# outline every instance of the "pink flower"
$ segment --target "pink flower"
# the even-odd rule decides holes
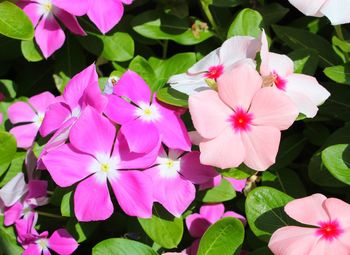
[[[21,148],[27,148],[31,147],[38,132],[38,131],[42,124],[48,106],[55,102],[55,97],[51,93],[47,92],[42,93],[32,97],[28,101],[28,103],[24,102],[17,102],[11,105],[8,109],[8,116],[11,123],[16,124],[26,123],[27,124],[18,125],[11,129],[10,132],[12,134],[16,137],[17,142],[17,146]]]
[[[174,89],[186,94],[191,95],[204,90],[211,89],[205,80],[209,79],[216,80],[226,72],[230,71],[235,64],[243,61],[255,66],[253,59],[254,59],[260,43],[257,39],[249,36],[235,36],[225,41],[220,48],[214,50],[194,65],[185,73],[172,76],[168,82]]]
[[[18,241],[23,247],[25,249],[22,255],[51,255],[50,249],[51,250],[60,255],[69,255],[73,253],[77,248],[78,244],[74,238],[64,229],[59,229],[54,232],[49,238],[48,236],[48,232],[46,231],[40,234],[36,231],[34,227],[37,221],[37,217],[30,217],[32,218],[20,220],[16,222],[16,229],[18,236]]]
[[[155,201],[161,204],[172,214],[177,217],[180,217],[181,215],[194,200],[196,191],[194,184],[200,184],[206,182],[216,176],[219,175],[212,167],[201,165],[199,161],[199,152],[194,152],[184,153],[184,151],[169,149],[168,155],[162,147],[161,148],[156,163],[157,165],[143,172],[147,173],[151,177],[154,190],[153,192]]]
[[[90,1],[90,7],[87,14],[91,21],[97,26],[100,31],[104,34],[108,32],[119,22],[123,15],[124,11],[123,3],[126,4],[131,4],[133,0],[101,0],[97,1]]]
[[[57,103],[50,105],[46,113],[41,127],[40,128],[40,134],[45,137],[51,133],[56,132],[46,145],[42,154],[44,154],[48,151],[64,143],[68,137],[71,128],[75,123],[81,114],[82,110],[88,105],[93,107],[101,113],[107,103],[107,99],[102,94],[98,85],[98,77],[94,63],[73,77],[66,86],[62,96]]]
[[[330,254],[345,255],[349,254],[350,246],[350,205],[336,198],[327,198],[321,194],[315,194],[304,198],[296,199],[288,203],[284,209],[289,216],[302,224],[309,225],[309,227],[289,226],[283,227],[274,232],[269,242],[269,247],[275,255],[303,255],[314,254],[321,255]]]
[[[68,187],[78,182],[74,195],[74,208],[76,217],[80,221],[89,221],[104,220],[110,217],[114,210],[109,192],[108,183],[110,184],[120,206],[127,215],[145,218],[151,217],[152,213],[152,185],[148,176],[141,171],[125,169],[138,169],[148,167],[153,164],[158,153],[158,147],[153,151],[147,154],[130,153],[125,140],[120,133],[116,138],[116,128],[112,123],[94,108],[87,106],[82,113],[79,119],[72,128],[69,137],[70,143],[61,146],[49,152],[41,158],[56,184],[62,187]]]
[[[346,0],[289,0],[289,2],[297,8],[301,12],[308,16],[314,16],[318,17],[325,16],[331,21],[332,25],[336,25],[348,23],[350,22],[350,13],[349,9],[350,7],[350,3]]]
[[[265,33],[263,31],[262,36],[261,61],[260,72],[264,80],[264,86],[271,86],[273,85],[285,93],[295,104],[300,112],[308,117],[314,117],[318,110],[317,106],[321,105],[331,95],[325,88],[320,85],[314,77],[307,75],[294,73],[294,63],[288,56],[274,53],[268,51],[268,45]]]
[[[236,67],[218,79],[218,92],[210,90],[204,91],[190,96],[189,101],[189,108],[194,126],[203,139],[199,144],[201,153],[200,159],[202,164],[225,168],[237,167],[243,162],[249,167],[261,171],[265,170],[274,163],[278,149],[280,140],[280,131],[288,128],[294,121],[298,113],[296,107],[284,93],[273,87],[261,88],[262,83],[262,79],[258,73],[249,65],[242,64]]]
[[[139,153],[145,153],[153,150],[156,146],[160,146],[159,140],[161,140],[167,147],[187,151],[191,149],[190,141],[185,126],[181,120],[177,111],[159,102],[151,92],[144,80],[134,72],[129,70],[121,77],[114,89],[114,95],[109,95],[109,101],[105,113],[110,119],[121,125],[121,133],[125,136],[131,151]]]
[[[199,243],[200,238],[204,235],[205,231],[213,224],[219,220],[226,217],[233,217],[241,220],[243,224],[246,224],[246,220],[243,216],[232,211],[225,212],[225,208],[223,204],[207,204],[200,207],[200,213],[196,213],[189,215],[186,219],[186,225],[188,229],[191,236],[197,239],[189,249],[187,249],[187,253],[191,255],[197,254]]]
[[[80,35],[86,35],[86,34],[79,24],[75,16],[73,15],[84,15],[89,7],[89,1],[84,1],[74,0],[70,1],[66,0],[35,0],[31,1],[27,0],[21,0],[18,4],[27,14],[35,27],[35,39],[45,58],[50,56],[64,44],[65,39],[65,35],[56,19],[58,19],[73,33]]]

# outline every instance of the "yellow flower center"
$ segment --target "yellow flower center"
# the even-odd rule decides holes
[[[101,171],[107,173],[110,169],[110,168],[109,164],[103,163],[105,164],[101,164]]]

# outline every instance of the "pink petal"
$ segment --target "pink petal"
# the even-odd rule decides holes
[[[133,1],[134,0],[120,0],[125,4],[131,4]]]
[[[34,2],[25,1],[21,1],[17,3],[19,7],[21,7],[26,14],[30,19],[32,22],[34,27],[36,26],[38,22],[41,17],[41,15],[39,11],[40,6],[38,3]]]
[[[344,0],[327,0],[321,8],[320,12],[323,14],[331,21],[332,25],[338,25],[343,24],[350,23],[350,12],[349,8],[350,6],[348,1]]]
[[[72,110],[76,107],[81,104],[81,100],[84,94],[86,88],[90,85],[94,84],[98,84],[98,77],[95,66],[96,65],[92,64],[74,76],[69,82],[65,88],[63,95],[65,102],[70,106]]]
[[[43,197],[47,195],[47,190],[48,182],[44,180],[30,180],[28,184],[28,193],[26,197],[26,199],[34,198],[38,198]]]
[[[193,151],[195,152],[190,152],[180,158],[180,172],[183,177],[188,180],[195,184],[200,184],[208,182],[210,180],[216,176],[220,174],[216,172],[214,168],[210,166],[202,165],[200,162],[200,153],[197,151]]]
[[[91,1],[87,0],[86,1],[76,0],[53,0],[52,2],[54,6],[58,7],[64,10],[73,15],[77,16],[81,16],[87,13],[89,8],[91,7]]]
[[[0,189],[0,198],[3,202],[6,207],[9,207],[15,204],[28,190],[24,177],[24,173],[20,172],[8,182]]]
[[[152,217],[152,209],[153,201],[152,196],[153,194],[151,181],[149,177],[144,173],[140,171],[119,171],[119,175],[118,178],[109,180],[115,195],[120,206],[125,213],[130,216],[134,216],[142,218],[148,218]]]
[[[26,248],[22,254],[23,255],[41,255],[42,253],[42,251],[39,245],[35,243],[30,243],[32,244],[29,244],[27,248]]]
[[[33,123],[34,124],[29,124],[17,126],[11,129],[10,132],[13,136],[14,135],[17,141],[17,147],[22,148],[27,148],[31,147],[33,143],[38,132],[38,127]]]
[[[230,182],[236,191],[241,192],[243,192],[241,191],[245,188],[247,181],[247,179],[238,180],[233,178],[225,177],[224,178]]]
[[[278,129],[273,127],[255,126],[251,126],[251,130],[248,132],[242,132],[242,138],[244,147],[246,152],[244,162],[247,166],[258,171],[264,171],[273,164],[275,163],[275,161],[279,146],[281,134]]]
[[[62,187],[67,187],[81,180],[94,172],[91,169],[91,167],[96,161],[92,156],[85,154],[79,153],[70,145],[65,144],[58,148],[49,152],[42,157],[43,162],[56,184]]]
[[[158,145],[154,147],[154,149],[147,153],[139,153],[131,152],[125,138],[121,132],[119,132],[117,136],[117,138],[115,142],[113,151],[113,155],[117,156],[121,160],[119,164],[119,168],[122,169],[141,169],[149,167],[155,163],[157,158],[160,145],[160,141],[158,141]]]
[[[264,126],[270,126],[278,128],[280,130],[285,130],[291,126],[298,115],[298,110],[292,101],[281,91],[274,87],[266,87],[259,90],[255,95],[252,101],[251,107],[249,112],[253,114],[253,125]]]
[[[157,166],[146,171],[152,179],[152,185],[154,188],[154,197],[156,201],[163,205],[166,210],[176,217],[180,217],[194,200],[196,191],[194,185],[190,181],[186,180],[179,175],[170,178],[160,176],[160,170]]]
[[[226,217],[231,217],[239,219],[245,226],[247,222],[247,221],[245,217],[235,212],[231,211],[228,211],[223,214],[223,218]]]
[[[294,64],[293,62],[288,56],[275,53],[267,52],[264,59],[262,59],[262,64],[260,68],[260,73],[264,76],[266,76],[272,74],[273,72],[277,73],[280,77],[285,78],[294,72]]]
[[[37,112],[41,113],[45,113],[49,105],[55,102],[55,97],[49,92],[44,92],[30,98],[29,101],[29,102]]]
[[[107,97],[101,93],[101,89],[99,87],[97,82],[95,82],[86,87],[82,101],[83,101],[85,105],[88,105],[92,107],[98,111],[98,112],[102,113],[105,109],[107,105],[108,101]]]
[[[48,241],[48,245],[50,249],[61,255],[69,255],[73,253],[77,248],[78,244],[74,238],[64,229],[57,229],[52,235],[49,239]]]
[[[335,198],[328,198],[330,199],[326,199],[323,203],[323,208],[325,209],[329,216],[330,220],[339,221],[341,228],[346,228],[350,227],[350,217],[349,219],[350,211],[350,205],[347,203],[339,199]]]
[[[210,204],[201,206],[200,211],[200,215],[203,217],[212,224],[221,219],[224,213],[225,209],[224,205],[220,203],[218,204]]]
[[[325,210],[323,206],[323,202],[327,199],[324,195],[316,193],[310,196],[294,200],[290,202],[286,205],[284,209],[287,214],[292,218],[304,224],[318,226],[320,221],[328,222],[330,219]]]
[[[308,254],[313,255],[329,255],[331,250],[331,254],[342,254],[346,255],[349,254],[350,247],[349,244],[345,244],[341,242],[337,239],[332,240],[331,242],[327,240],[324,240],[320,239]]]
[[[157,127],[161,136],[163,143],[169,147],[169,148],[178,149],[186,151],[191,151],[191,145],[189,137],[187,132],[186,127],[176,112],[164,106],[156,100],[154,100],[152,105],[156,105],[160,111],[162,118],[156,123],[156,127]]]
[[[203,216],[197,213],[194,213],[186,217],[186,225],[190,234],[193,238],[200,238],[209,227],[211,224],[209,221],[204,218],[203,217]]]
[[[124,124],[135,119],[136,117],[134,112],[138,109],[124,99],[117,96],[112,95],[108,97],[108,102],[107,106],[105,110],[105,113],[110,119],[119,124]]]
[[[128,143],[131,152],[142,153],[146,153],[152,151],[159,143],[160,135],[156,125],[151,122],[146,122],[139,119],[134,120],[129,122],[125,124],[121,127],[120,131],[125,137]],[[147,132],[147,135],[144,133]]]
[[[301,0],[289,0],[289,2],[293,5],[300,11],[306,15],[309,16],[318,16],[319,11],[322,6],[328,0],[307,0],[309,1]]]
[[[268,246],[272,252],[276,255],[309,255],[314,248],[319,238],[315,234],[315,228],[310,228],[291,226],[287,226],[281,228],[274,232],[269,242]]]
[[[50,56],[57,50],[63,46],[65,39],[65,35],[63,31],[55,19],[52,14],[48,15],[50,16],[44,17],[39,22],[35,30],[35,39],[45,58],[47,58]]]
[[[24,102],[17,102],[13,104],[8,108],[8,117],[12,124],[15,124],[23,122],[32,122],[36,115],[33,109],[33,108],[30,107],[30,105]]]
[[[234,110],[238,107],[248,110],[252,99],[257,90],[261,87],[262,83],[262,79],[258,73],[254,68],[249,65],[245,64],[241,64],[236,66],[230,71],[223,74],[218,80],[218,89],[220,98],[228,105]]]
[[[86,35],[86,34],[84,30],[80,25],[78,22],[77,18],[71,14],[67,12],[62,9],[54,9],[54,15],[73,33],[82,36]]]
[[[215,166],[223,169],[225,168],[236,167],[240,165],[243,161],[246,153],[243,145],[241,136],[239,133],[235,133],[231,127],[226,127],[217,137],[210,140],[205,140],[200,143],[200,149],[201,153],[200,158],[200,162],[205,165]],[[236,146],[231,146],[234,144]]]
[[[71,117],[71,111],[68,106],[64,103],[59,102],[57,103],[51,104],[45,114],[45,116],[39,130],[40,134],[44,137],[61,127],[65,121]]]
[[[93,108],[87,106],[76,123],[72,128],[69,135],[70,140],[74,147],[82,151],[90,154],[95,156],[98,154],[104,154],[110,155],[116,133],[116,129],[110,121],[99,113]],[[88,143],[86,140],[88,137]]]
[[[101,181],[94,175],[93,175],[78,184],[74,194],[74,210],[78,221],[94,221],[105,220],[109,218],[112,214],[114,210],[107,185],[107,181]]]
[[[220,175],[215,176],[213,179],[211,179],[205,183],[201,184],[200,183],[199,190],[203,190],[215,187],[219,185],[220,185],[220,184],[222,180],[222,176]]]
[[[220,134],[224,129],[230,126],[229,119],[230,115],[233,114],[233,111],[221,101],[217,92],[209,90],[203,91],[189,97],[189,108],[191,116],[194,126],[199,133],[202,137],[210,139],[214,138]]]
[[[123,75],[118,82],[116,86],[114,86],[114,93],[119,96],[128,98],[129,99],[133,102],[138,105],[141,102],[149,103],[151,99],[151,93],[150,89],[143,79],[137,74],[131,70],[127,70]]]
[[[9,226],[13,224],[22,216],[23,210],[23,206],[21,202],[17,202],[17,203],[10,207],[11,208],[6,208],[4,212],[4,224],[5,226]]]

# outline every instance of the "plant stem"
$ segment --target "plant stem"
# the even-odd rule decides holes
[[[163,49],[162,54],[162,58],[165,59],[166,59],[167,55],[168,45],[168,40],[165,40],[163,44],[162,42],[162,47]]]
[[[222,40],[225,40],[225,36],[223,36],[220,32],[218,27],[210,10],[209,6],[210,4],[205,1],[207,0],[200,0],[201,5],[204,12],[212,28],[216,33],[218,37]]]
[[[345,41],[343,32],[341,26],[342,25],[335,25],[335,30],[337,37],[343,41]],[[347,52],[343,52],[346,59],[346,62],[350,61],[349,60],[349,54]]]
[[[52,218],[60,219],[61,220],[65,220],[66,218],[66,217],[50,213],[36,210],[36,212],[40,215]]]

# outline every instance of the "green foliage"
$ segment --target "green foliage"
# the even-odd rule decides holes
[[[138,255],[157,255],[157,253],[149,247],[139,242],[134,241],[126,239],[118,238],[111,238],[113,239],[108,239],[103,241],[99,243],[94,247],[92,251],[92,255],[107,255],[105,254],[114,255],[131,255],[129,254]]]

